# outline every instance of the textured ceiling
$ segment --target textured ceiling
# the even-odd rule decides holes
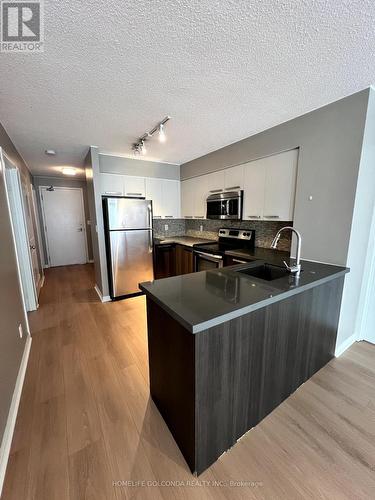
[[[132,141],[169,113],[173,117],[166,127],[169,141],[161,146],[156,140],[150,141],[146,158],[182,163],[367,87],[375,81],[375,40],[374,36],[375,4],[372,0],[227,1],[223,0],[82,1],[48,0],[45,4],[45,52],[41,54],[0,54],[0,119],[33,173],[58,173],[60,165],[81,166],[88,144],[97,145],[101,151],[130,155]],[[52,159],[44,155],[45,148],[57,149],[58,155]]]

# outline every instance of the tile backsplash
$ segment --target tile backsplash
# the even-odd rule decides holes
[[[196,237],[211,239],[217,239],[218,230],[222,227],[248,229],[255,229],[256,235],[255,245],[258,247],[269,247],[275,235],[280,228],[289,225],[293,225],[293,222],[279,221],[221,221],[202,219],[153,219],[155,237],[178,236],[186,235]],[[280,250],[290,251],[291,241],[291,237],[290,233],[285,233],[280,239],[278,246]],[[165,232],[165,225],[168,225],[168,230]],[[200,230],[202,225],[202,231]]]
[[[153,221],[154,237],[159,238],[163,238],[173,236],[182,236],[186,234],[185,219],[155,219],[154,217]],[[168,230],[164,230],[166,226],[168,226]]]

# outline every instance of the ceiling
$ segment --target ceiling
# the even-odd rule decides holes
[[[316,1],[304,0],[265,1],[217,0],[154,0],[150,2],[111,0],[94,0],[87,2],[45,0],[45,51],[41,54],[0,54],[0,120],[33,173],[57,175],[63,165],[81,166],[89,145],[96,145],[104,152],[131,155],[131,143],[169,113],[172,118],[165,127],[169,139],[163,145],[153,138],[149,143],[146,158],[176,163],[182,163],[292,118],[369,86],[375,79],[375,3],[371,0]],[[59,153],[53,159],[43,154],[48,147]]]

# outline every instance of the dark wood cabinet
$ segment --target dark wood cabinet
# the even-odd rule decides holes
[[[193,253],[192,249],[181,245],[176,245],[176,275],[181,275],[190,273],[194,272],[194,264]]]
[[[302,384],[334,357],[337,331],[344,278],[340,277],[195,334],[191,333],[149,297],[147,297],[148,345],[151,396],[167,424],[192,471],[199,474],[209,467],[221,454],[235,444],[240,437],[257,424]]]
[[[176,275],[176,263],[175,254],[176,252],[175,245],[171,244],[166,244],[162,245],[156,245],[154,249],[154,275],[155,279],[160,279]]]

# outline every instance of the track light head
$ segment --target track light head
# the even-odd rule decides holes
[[[166,142],[166,135],[164,129],[164,125],[161,123],[160,122],[159,129],[159,142],[163,143]]]

